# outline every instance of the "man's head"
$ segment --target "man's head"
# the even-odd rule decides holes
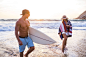
[[[29,10],[25,9],[23,11],[22,9],[22,14],[20,15],[26,16],[27,19],[30,15],[30,14]]]

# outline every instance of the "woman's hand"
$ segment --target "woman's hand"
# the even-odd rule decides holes
[[[61,31],[59,34],[60,37],[61,33]]]
[[[70,27],[70,25],[65,25],[68,27]]]

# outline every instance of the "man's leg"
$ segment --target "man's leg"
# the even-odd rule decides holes
[[[28,54],[32,52],[35,48],[34,46],[32,47],[29,48],[31,49],[28,49],[27,54],[26,52],[25,57],[28,57]]]
[[[23,52],[20,52],[20,57],[23,57]]]
[[[25,49],[26,43],[25,38],[20,38],[21,42],[22,40],[23,45],[19,45],[20,57],[23,57],[23,53]]]

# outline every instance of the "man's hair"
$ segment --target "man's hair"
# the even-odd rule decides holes
[[[22,14],[21,15],[29,14],[30,13],[29,10],[25,9],[23,11],[22,9]]]

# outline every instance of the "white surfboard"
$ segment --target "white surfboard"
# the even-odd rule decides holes
[[[30,38],[34,41],[33,42],[40,44],[46,45],[55,43],[57,42],[45,34],[31,27],[29,27],[29,34]]]

